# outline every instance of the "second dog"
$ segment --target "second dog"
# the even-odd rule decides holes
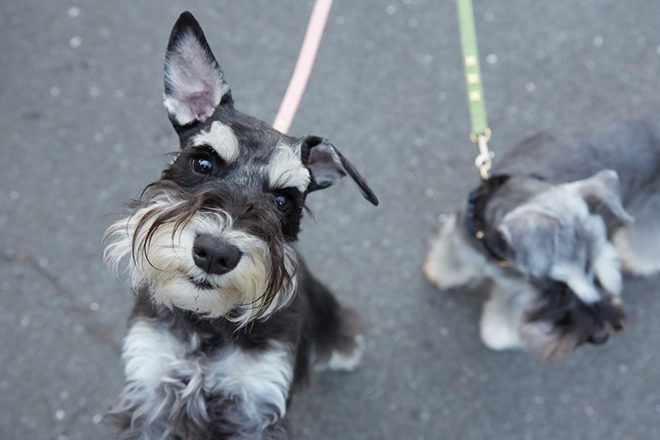
[[[620,294],[622,287],[621,268],[634,274],[649,275],[660,269],[660,120],[660,110],[648,108],[634,113],[616,117],[579,131],[564,130],[540,134],[519,144],[499,161],[492,177],[471,193],[467,204],[447,220],[431,247],[424,268],[427,278],[441,288],[451,288],[484,278],[493,280],[490,297],[484,305],[480,325],[480,337],[487,346],[495,350],[527,348],[548,359],[564,355],[585,342],[597,344],[605,342],[611,333],[624,327],[624,316]]]

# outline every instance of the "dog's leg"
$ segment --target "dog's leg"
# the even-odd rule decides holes
[[[208,410],[212,426],[209,430],[213,435],[208,438],[225,438],[229,440],[281,440],[289,438],[283,421],[294,374],[294,347],[288,343],[270,341],[268,348],[253,349],[237,346],[229,347],[215,358],[208,359],[210,363],[204,384],[207,395],[213,396],[208,403]]]
[[[438,237],[433,240],[423,268],[425,274],[428,280],[442,289],[461,286],[471,282],[480,280],[484,275],[480,268],[486,267],[487,262],[484,257],[474,250],[466,240],[464,236],[465,232],[457,222],[457,218],[463,218],[463,215],[459,213],[448,218],[442,227]]]
[[[660,229],[657,224],[660,217],[660,183],[657,183],[649,192],[645,192],[637,197],[626,209],[635,219],[635,222],[619,229],[614,232],[612,240],[619,253],[623,270],[631,274],[641,276],[650,276],[660,271]]]
[[[306,296],[309,308],[308,320],[308,330],[312,340],[314,367],[316,371],[329,370],[352,371],[359,365],[365,345],[363,328],[358,314],[354,309],[344,304],[339,303],[327,288],[305,270],[304,277],[301,284],[301,293]]]
[[[522,315],[522,309],[516,300],[514,286],[501,286],[496,282],[491,291],[490,297],[484,304],[480,324],[480,337],[483,343],[489,348],[493,350],[500,351],[510,349],[518,349],[524,347],[520,335],[520,326]]]
[[[259,349],[241,347],[237,344],[231,344],[211,355],[201,355],[199,334],[183,340],[170,331],[169,327],[143,319],[136,319],[125,341],[123,355],[128,383],[111,416],[122,429],[120,439],[201,438],[221,438],[231,440],[282,440],[288,438],[283,422],[294,370],[294,347],[287,343],[275,341]]]
[[[286,440],[290,438],[288,433],[288,429],[284,420],[282,420],[275,424],[268,427],[263,433],[260,440]]]
[[[215,417],[216,421],[224,418],[224,425],[216,424],[206,438],[214,438],[232,440],[288,440],[290,437],[289,430],[286,422],[282,419],[277,420],[263,429],[256,429],[249,418],[245,418],[245,415],[233,410],[238,409],[234,404],[225,402],[218,404],[216,403],[216,408],[221,408],[223,415]],[[227,414],[231,415],[231,421],[228,420]]]

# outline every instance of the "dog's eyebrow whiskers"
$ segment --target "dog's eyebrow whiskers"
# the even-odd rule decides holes
[[[218,121],[214,121],[208,131],[199,133],[193,139],[191,144],[195,147],[209,147],[224,161],[229,164],[235,161],[239,155],[239,142],[230,126],[225,125]]]

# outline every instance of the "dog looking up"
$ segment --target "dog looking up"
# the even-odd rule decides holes
[[[320,368],[352,370],[359,362],[363,345],[359,318],[351,308],[339,304],[332,294],[309,273],[294,247],[308,193],[331,186],[347,173],[357,184],[366,199],[377,206],[378,200],[363,178],[332,144],[317,136],[297,138],[281,134],[263,122],[235,110],[231,91],[196,19],[185,11],[173,27],[166,53],[164,103],[171,122],[180,139],[180,149],[159,180],[147,186],[140,198],[131,204],[127,215],[107,229],[105,257],[115,268],[126,258],[137,298],[122,351],[127,384],[111,414],[121,430],[120,439],[288,439],[283,420],[293,387],[305,379],[311,362]]]
[[[472,193],[466,206],[448,219],[433,242],[424,267],[427,278],[443,290],[486,278],[493,281],[490,297],[484,305],[480,325],[480,338],[490,349],[527,348],[548,359],[564,355],[585,342],[604,343],[612,332],[622,328],[624,321],[621,299],[621,267],[632,274],[651,275],[660,269],[660,147],[660,113],[658,109],[647,108],[624,116],[618,116],[578,131],[558,131],[540,134],[520,143],[496,163],[493,176]]]

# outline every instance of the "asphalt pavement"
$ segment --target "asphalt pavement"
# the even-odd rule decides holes
[[[367,179],[382,203],[374,209],[348,180],[307,199],[316,219],[305,218],[299,246],[311,270],[344,301],[359,309],[367,330],[367,349],[362,367],[352,374],[319,374],[294,399],[289,414],[292,431],[298,439],[631,440],[660,439],[660,301],[656,287],[660,278],[625,279],[627,328],[602,347],[585,347],[558,361],[546,364],[525,353],[488,351],[478,340],[477,325],[483,294],[479,288],[440,292],[425,281],[421,268],[430,237],[480,179],[472,161],[477,151],[468,139],[469,127],[454,1],[422,0],[335,0],[310,81],[290,133],[296,135],[316,134],[329,138]],[[116,277],[104,266],[101,237],[117,212],[159,173],[179,145],[161,104],[163,56],[171,27],[182,10],[190,10],[199,20],[232,88],[238,109],[272,122],[290,79],[311,10],[312,0],[120,1],[3,0],[0,9],[0,439],[110,439],[113,431],[101,418],[124,385],[120,349],[133,299],[127,276]],[[474,1],[487,109],[493,136],[490,146],[499,154],[535,132],[559,126],[585,124],[621,106],[634,106],[660,95],[660,2],[645,0]]]

